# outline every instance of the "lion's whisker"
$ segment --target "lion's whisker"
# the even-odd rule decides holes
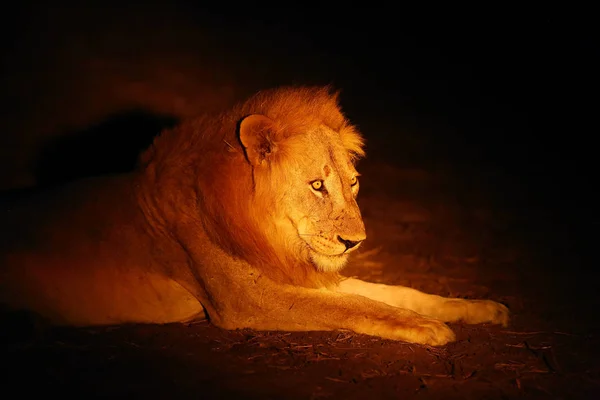
[[[232,146],[227,140],[223,139],[222,139],[225,144],[227,144],[227,146],[229,146],[233,151],[237,152],[237,149]]]

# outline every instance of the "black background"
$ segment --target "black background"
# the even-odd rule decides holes
[[[583,260],[576,265],[590,267],[581,256],[594,249],[598,226],[596,184],[596,79],[598,48],[594,40],[596,24],[589,9],[562,6],[512,7],[501,5],[440,7],[433,4],[390,3],[386,6],[373,7],[367,4],[288,3],[284,6],[264,5],[213,4],[209,6],[192,2],[177,2],[178,17],[211,33],[211,40],[218,42],[223,56],[235,54],[235,60],[244,60],[246,70],[259,69],[265,83],[276,85],[283,83],[331,83],[342,90],[343,105],[350,118],[357,122],[369,139],[369,157],[393,158],[402,133],[392,129],[367,129],[374,124],[361,120],[378,121],[378,125],[393,126],[396,119],[411,120],[427,138],[427,156],[457,169],[489,171],[481,174],[490,186],[498,186],[498,194],[516,208],[535,211],[542,231],[553,231],[560,235],[566,252],[571,252]],[[45,29],[62,29],[50,23],[46,26],[30,22],[49,11],[35,2],[23,2],[2,16],[3,70],[14,69],[14,58],[27,61],[20,68],[30,69],[43,78],[43,71],[36,70],[36,60],[26,58],[32,44],[44,47]],[[123,1],[120,5],[96,2],[88,6],[110,11],[100,17],[107,30],[111,29],[111,13],[143,14],[146,5]],[[118,159],[109,169],[124,170],[132,166],[136,151],[149,142],[134,136],[122,140],[122,147],[132,153]],[[14,91],[0,99],[4,115],[27,115],[28,93],[16,97]],[[7,146],[13,133],[9,126],[2,130],[2,143]],[[89,173],[112,172],[100,166],[86,169]],[[10,74],[4,74],[6,84],[10,84]]]

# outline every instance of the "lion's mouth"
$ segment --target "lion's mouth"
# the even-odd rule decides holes
[[[307,247],[308,248],[310,252],[315,253],[321,256],[326,257],[331,257],[335,259],[338,258],[343,258],[347,256],[351,253],[358,249],[361,245],[359,244],[351,248],[348,248],[343,251],[339,253],[333,254],[324,253],[314,248],[310,243],[306,243]]]
[[[315,254],[321,257],[329,257],[333,259],[343,258],[343,257],[347,256],[349,252],[347,251],[343,251],[339,253],[333,254],[331,254],[325,253],[314,248],[310,243],[306,242],[305,243],[308,250],[311,254]]]
[[[318,256],[330,258],[335,260],[341,258],[343,258],[347,256],[347,254],[348,253],[344,252],[337,254],[326,254],[315,250],[311,248],[310,247],[310,251],[313,253],[318,255]]]
[[[337,253],[324,252],[323,250],[334,250],[337,243],[318,235],[309,235],[311,240],[307,240],[306,236],[298,232],[308,254],[310,260],[317,269],[327,272],[333,272],[341,270],[347,263],[349,253],[354,249],[345,248]]]
[[[340,270],[347,264],[348,254],[344,252],[340,254],[331,255],[318,252],[309,247],[309,251],[310,259],[315,267],[320,270],[326,272],[335,272]]]

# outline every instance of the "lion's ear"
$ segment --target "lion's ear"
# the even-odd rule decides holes
[[[239,129],[240,140],[244,148],[248,161],[255,166],[260,165],[272,155],[277,149],[277,145],[275,141],[274,121],[264,115],[254,114],[246,117],[240,122]]]

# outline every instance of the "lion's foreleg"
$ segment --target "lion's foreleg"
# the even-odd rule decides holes
[[[446,298],[441,296],[424,293],[408,287],[371,283],[352,278],[342,280],[335,290],[338,292],[359,295],[396,307],[407,309],[431,318],[435,318],[447,322],[460,321],[473,324],[489,322],[507,326],[509,318],[509,311],[504,305],[488,300],[470,300],[455,298]]]
[[[409,310],[397,308],[363,297],[349,294],[335,293],[330,291],[279,285],[273,283],[266,285],[260,285],[247,291],[236,293],[236,297],[244,300],[239,302],[234,300],[229,305],[215,309],[219,315],[212,319],[216,325],[226,329],[249,328],[258,330],[283,331],[351,330],[355,332],[397,340],[430,345],[442,345],[454,340],[455,336],[451,329],[441,321],[425,317]]]
[[[212,253],[189,247],[190,260],[198,260],[197,264],[190,261],[190,268],[180,268],[178,275],[173,277],[200,301],[212,322],[216,325],[225,329],[249,328],[259,330],[282,331],[324,331],[341,329],[391,339],[430,345],[442,345],[455,339],[455,335],[443,321],[426,317],[409,310],[395,307],[354,294],[339,293],[326,289],[312,289],[278,283],[263,275],[260,270],[220,252],[219,248],[212,248]]]
[[[325,289],[312,289],[276,283],[247,268],[242,264],[238,264],[235,272],[228,268],[230,263],[223,263],[220,270],[212,269],[207,279],[201,280],[191,273],[178,274],[177,281],[199,300],[212,323],[225,329],[238,329],[245,328],[274,331],[309,331],[350,330],[355,332],[397,340],[430,345],[442,345],[454,340],[454,333],[444,322],[421,315],[409,310],[395,307],[355,294],[338,293]]]

